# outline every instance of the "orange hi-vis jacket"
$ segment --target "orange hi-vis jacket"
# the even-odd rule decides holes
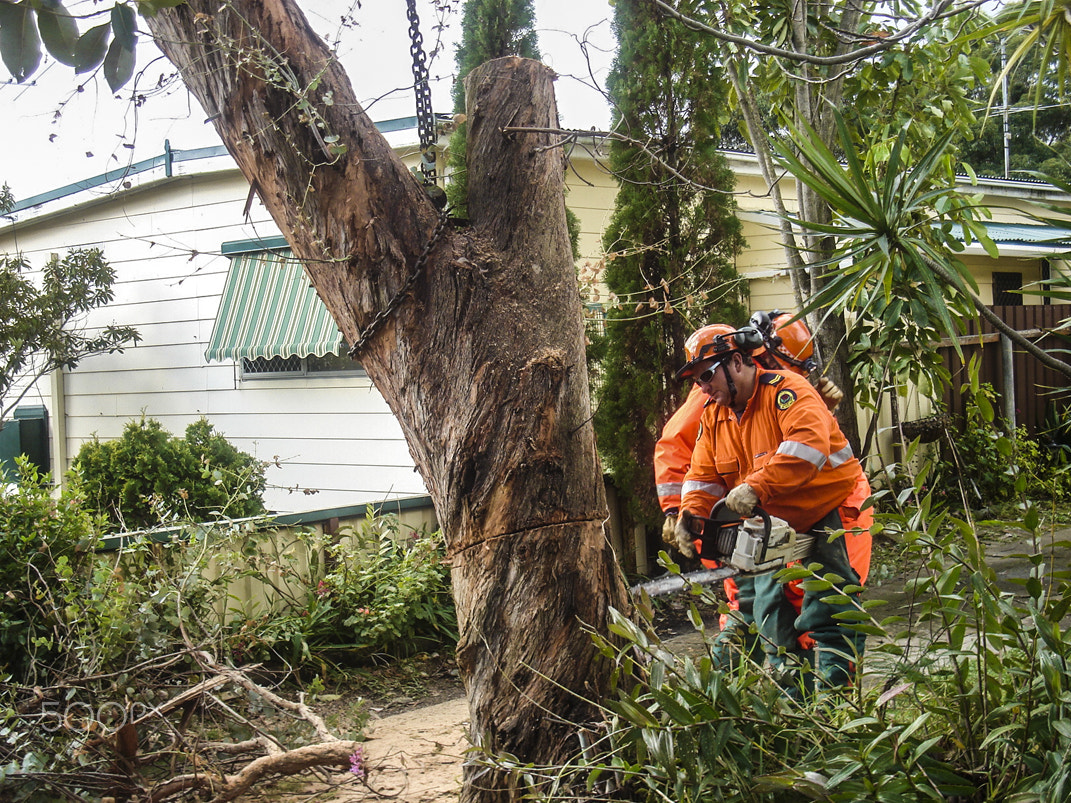
[[[716,501],[730,489],[745,481],[753,488],[763,508],[769,513],[785,520],[798,532],[806,532],[832,510],[842,505],[856,487],[863,470],[821,397],[806,379],[792,373],[773,372],[758,367],[754,392],[739,420],[731,409],[713,403],[704,409],[689,471],[684,482],[681,508],[705,517]]]
[[[693,385],[686,399],[666,423],[654,450],[654,468],[656,491],[662,512],[669,514],[680,509],[683,483],[692,459],[692,454],[700,428],[700,415],[709,398],[697,384]]]

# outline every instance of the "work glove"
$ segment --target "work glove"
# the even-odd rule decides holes
[[[832,380],[825,376],[821,376],[814,385],[822,397],[828,409],[832,410],[844,399],[844,393]]]
[[[746,483],[741,483],[730,490],[725,499],[725,504],[732,512],[745,517],[750,517],[755,507],[759,502],[757,495],[751,486]]]
[[[691,522],[692,515],[686,511],[681,511],[675,522],[674,529],[674,542],[677,548],[685,557],[692,558],[696,557],[696,551],[694,541],[695,536],[690,531],[687,525]]]
[[[677,546],[676,533],[676,527],[678,516],[674,513],[667,513],[662,528],[662,539],[665,544],[672,547]]]

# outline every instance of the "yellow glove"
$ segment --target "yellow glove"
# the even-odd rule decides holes
[[[682,510],[675,523],[674,532],[675,544],[677,548],[685,557],[692,558],[696,557],[696,551],[694,541],[695,536],[688,529],[687,525],[690,521],[692,515],[687,512]]]
[[[755,507],[759,502],[757,495],[751,486],[746,483],[741,483],[730,490],[725,499],[725,504],[730,510],[739,515],[747,517],[751,516]]]
[[[816,388],[822,397],[828,409],[832,410],[844,399],[844,393],[832,380],[825,376],[821,376],[815,384]]]
[[[667,514],[662,527],[662,539],[665,544],[672,547],[676,547],[677,543],[675,530],[678,516],[674,514]]]

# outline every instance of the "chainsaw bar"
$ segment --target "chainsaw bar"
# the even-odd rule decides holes
[[[778,570],[793,562],[806,560],[812,550],[815,537],[807,533],[799,534],[784,520],[771,516],[760,508],[756,508],[753,516],[745,519],[729,510],[721,499],[712,510],[710,518],[688,516],[687,523],[689,530],[695,537],[701,559],[721,563],[721,568],[665,576],[635,585],[630,589],[634,595],[644,591],[651,597],[662,596],[684,590],[696,583],[705,585],[734,576],[761,573]]]
[[[701,570],[680,574],[667,575],[632,586],[629,591],[635,596],[645,591],[652,598],[675,593],[690,588],[693,584],[708,585],[737,575],[741,572],[735,568],[726,566],[721,568]]]

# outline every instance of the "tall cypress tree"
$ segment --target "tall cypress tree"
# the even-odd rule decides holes
[[[538,40],[534,27],[535,19],[533,0],[467,0],[463,10],[461,40],[455,58],[458,76],[453,89],[454,113],[465,113],[464,79],[471,70],[488,61],[501,57],[513,55],[539,60]],[[466,127],[463,122],[451,136],[450,153],[451,181],[447,188],[448,201],[462,216],[467,205],[467,180]]]
[[[608,84],[613,103],[615,129],[655,152],[657,160],[639,147],[615,141],[611,145],[611,164],[620,185],[614,214],[603,240],[606,257],[604,281],[615,301],[607,312],[605,335],[594,338],[591,355],[597,365],[596,426],[600,453],[636,521],[655,525],[659,518],[652,476],[653,448],[662,426],[688,390],[673,377],[682,360],[684,339],[699,326],[714,322],[741,324],[746,318],[745,289],[735,269],[735,258],[744,244],[731,193],[735,178],[717,147],[721,126],[728,120],[727,90],[707,36],[661,21],[653,5],[639,0],[617,0],[614,16],[620,48]]]

